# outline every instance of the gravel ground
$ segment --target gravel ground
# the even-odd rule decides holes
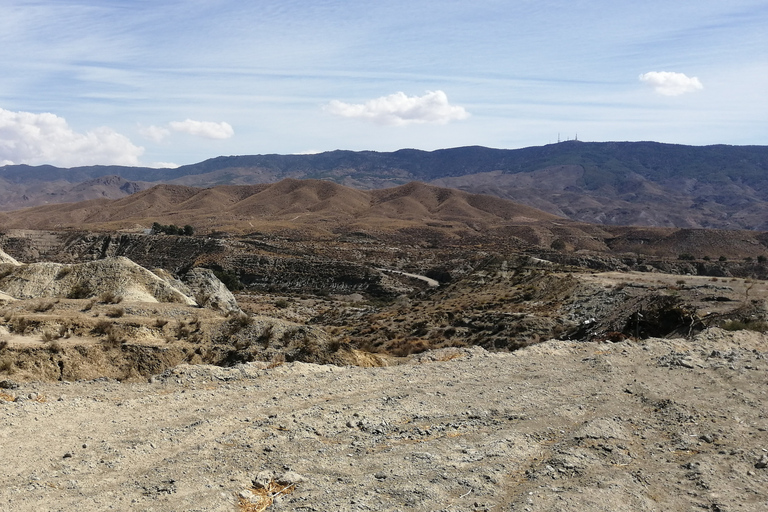
[[[768,510],[768,338],[759,334],[711,329],[691,340],[650,340],[612,344],[550,341],[511,353],[488,353],[479,348],[442,350],[413,357],[409,364],[379,368],[340,367],[293,363],[271,367],[259,362],[232,368],[182,365],[145,383],[128,384],[107,380],[52,383],[1,383],[0,418],[0,510],[15,511],[234,511],[258,510],[259,495],[284,489],[267,510],[325,511],[394,510],[584,511]]]

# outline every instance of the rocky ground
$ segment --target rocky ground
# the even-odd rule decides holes
[[[768,510],[768,359],[768,338],[755,332],[709,329],[691,339],[652,339],[617,343],[549,341],[510,353],[490,353],[481,348],[450,348],[412,356],[403,365],[369,368],[291,363],[249,363],[231,368],[181,365],[143,383],[122,383],[107,379],[52,383],[4,381],[0,403],[2,454],[0,478],[0,510],[47,510],[246,511],[259,510],[345,511],[362,510],[507,511],[596,510],[615,511]]]

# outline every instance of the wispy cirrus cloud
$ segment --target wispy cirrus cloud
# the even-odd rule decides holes
[[[444,91],[428,91],[422,96],[407,96],[403,91],[371,100],[361,104],[352,104],[334,100],[324,107],[326,111],[334,115],[350,118],[360,119],[378,124],[397,126],[428,123],[439,124],[445,124],[452,121],[466,119],[470,115],[463,107],[450,104]]]
[[[692,92],[703,89],[703,85],[697,77],[689,77],[683,73],[662,71],[652,71],[640,75],[639,80],[652,87],[659,94],[666,96],[676,96]]]
[[[85,133],[79,133],[72,129],[64,118],[51,113],[14,112],[0,108],[0,165],[19,164],[28,164],[32,165],[49,164],[65,167],[102,164],[127,165],[138,165],[140,156],[144,153],[144,148],[133,144],[127,137],[107,127],[100,127]]]

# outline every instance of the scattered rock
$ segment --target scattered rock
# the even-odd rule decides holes
[[[270,483],[275,480],[275,475],[272,471],[266,470],[261,470],[252,480],[253,486],[256,488],[268,488]]]
[[[19,385],[15,381],[7,379],[0,381],[0,389],[7,389],[11,390],[18,389]]]

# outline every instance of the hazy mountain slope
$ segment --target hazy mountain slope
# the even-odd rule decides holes
[[[255,184],[276,182],[285,178],[322,179],[361,189],[389,188],[413,181],[423,181],[476,193],[492,194],[577,220],[607,224],[660,226],[768,229],[768,146],[686,146],[644,142],[591,143],[568,141],[562,143],[512,150],[471,147],[453,148],[429,152],[405,149],[389,153],[372,152],[334,151],[312,155],[264,155],[219,157],[174,169],[160,169],[101,166],[61,169],[50,166],[0,166],[0,209],[7,210],[26,206],[101,197],[105,183],[84,184],[78,188],[79,197],[65,192],[69,186],[103,176],[118,175],[134,184],[122,184],[107,198],[144,187],[146,182],[208,187],[225,184]],[[84,190],[95,187],[97,191],[86,196]]]

